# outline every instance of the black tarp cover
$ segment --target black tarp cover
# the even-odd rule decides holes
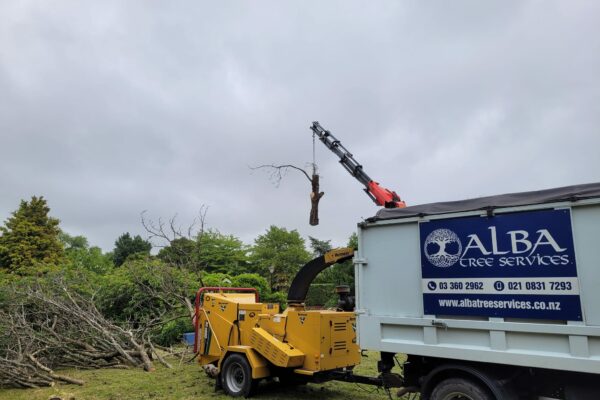
[[[575,201],[592,198],[596,198],[600,197],[600,183],[592,183],[535,191],[515,193],[492,196],[456,201],[434,203],[412,206],[400,209],[382,209],[373,217],[367,221],[373,221],[413,217],[449,213],[483,210],[506,207],[510,207],[539,204],[567,201]]]

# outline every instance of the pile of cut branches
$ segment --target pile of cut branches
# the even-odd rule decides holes
[[[30,387],[52,386],[57,381],[75,384],[84,384],[80,380],[56,373],[55,369],[70,368],[87,369],[113,367],[120,368],[138,367],[150,372],[154,369],[152,358],[153,354],[157,356],[158,360],[168,365],[156,351],[145,329],[139,326],[134,328],[116,324],[106,319],[94,305],[93,297],[81,294],[69,288],[60,280],[41,285],[5,287],[0,308],[0,387]]]

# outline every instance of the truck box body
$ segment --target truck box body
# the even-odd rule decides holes
[[[359,225],[359,246],[355,258],[358,338],[361,348],[395,353],[579,372],[600,373],[600,183],[548,190],[514,194],[380,211],[376,216]]]

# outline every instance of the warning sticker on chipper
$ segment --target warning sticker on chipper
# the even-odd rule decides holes
[[[490,217],[468,217],[428,221],[420,224],[420,234],[424,315],[459,315],[566,320],[582,320],[578,278],[572,232],[570,210],[561,209],[502,214]]]

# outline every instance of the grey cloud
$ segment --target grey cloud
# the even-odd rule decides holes
[[[597,73],[600,68],[600,6],[594,2],[355,2],[266,2],[249,4],[234,2],[105,2],[97,3],[67,2],[56,4],[5,1],[0,8],[0,216],[5,219],[20,199],[43,193],[68,232],[89,236],[91,242],[110,250],[114,239],[124,231],[140,233],[139,214],[143,209],[155,217],[179,213],[182,222],[192,219],[202,204],[210,205],[207,224],[250,241],[272,223],[342,244],[360,219],[374,214],[377,209],[325,148],[317,147],[317,158],[326,194],[321,203],[321,226],[308,227],[308,185],[292,173],[276,189],[265,174],[248,170],[247,165],[290,162],[303,167],[312,157],[310,122],[318,120],[340,138],[374,179],[399,192],[410,204],[580,183],[599,180],[600,89]]]

